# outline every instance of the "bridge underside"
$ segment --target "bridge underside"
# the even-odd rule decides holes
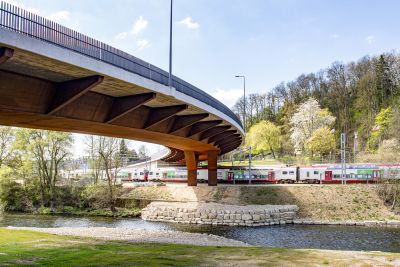
[[[226,153],[238,147],[242,141],[242,135],[228,123],[205,110],[187,104],[173,97],[152,91],[146,88],[114,78],[45,57],[23,50],[0,46],[0,124],[14,126],[101,135],[125,138],[160,144],[169,147],[172,153],[164,160],[171,162],[187,161],[189,184],[194,185],[195,170],[199,160],[209,160],[212,186],[216,180],[216,159],[218,155]]]

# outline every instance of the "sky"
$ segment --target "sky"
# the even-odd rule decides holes
[[[384,52],[397,51],[400,38],[398,27],[400,23],[400,1],[392,0],[246,0],[174,0],[173,29],[173,74],[211,94],[229,107],[233,106],[237,99],[243,95],[242,80],[233,77],[238,74],[246,76],[246,92],[251,93],[266,93],[279,83],[289,81],[304,73],[314,72],[327,67],[335,61],[346,62],[355,61],[366,55],[376,55]],[[112,1],[96,0],[6,0],[12,3],[104,42],[164,69],[168,71],[169,49],[169,0],[116,0]]]

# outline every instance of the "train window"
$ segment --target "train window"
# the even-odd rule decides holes
[[[137,176],[137,173],[134,173],[134,176]]]
[[[283,171],[282,173],[283,175],[287,175],[288,172],[287,171]]]
[[[294,171],[290,171],[289,174],[292,175],[294,174]]]
[[[160,173],[156,173],[157,177],[159,174]]]
[[[310,174],[307,170],[307,177],[310,177]]]
[[[318,175],[319,173],[319,171],[314,171],[314,174]]]
[[[333,177],[336,178],[340,178],[342,177],[338,174],[334,174]]]
[[[153,175],[153,172],[150,172],[149,175]]]
[[[143,175],[143,172],[140,172],[140,175]]]

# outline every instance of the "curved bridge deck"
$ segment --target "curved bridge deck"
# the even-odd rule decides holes
[[[172,89],[167,86],[168,74],[163,70],[114,48],[43,18],[2,2],[0,7],[0,124],[45,129],[120,137],[159,144],[169,147],[172,153],[165,159],[172,162],[185,160],[188,168],[189,184],[196,185],[197,161],[208,159],[212,178],[210,184],[216,184],[216,159],[218,155],[229,152],[242,144],[243,130],[239,120],[227,107],[201,90],[174,76]]]

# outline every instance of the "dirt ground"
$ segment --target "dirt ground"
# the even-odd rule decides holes
[[[128,189],[123,197],[129,199],[138,199],[172,201],[205,201],[222,203],[227,204],[239,204],[243,205],[252,204],[293,204],[299,207],[299,217],[320,220],[400,220],[400,216],[392,212],[384,203],[377,194],[376,185],[355,184],[353,185],[294,185],[272,186],[250,186],[244,185],[240,186],[220,185],[217,187],[200,186],[196,187],[188,187],[180,185],[175,186],[143,187],[132,188]]]

